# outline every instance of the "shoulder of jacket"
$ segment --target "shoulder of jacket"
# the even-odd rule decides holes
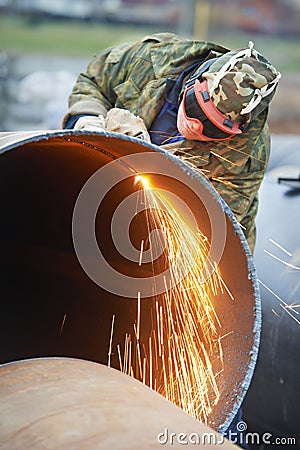
[[[145,36],[141,41],[142,42],[151,42],[161,43],[166,42],[164,43],[173,42],[177,42],[184,41],[185,39],[179,36],[174,33],[166,32],[162,32],[160,33],[153,33],[155,34]]]
[[[174,44],[176,47],[176,44],[181,45],[188,47],[192,47],[193,50],[198,49],[206,49],[210,51],[213,51],[220,55],[230,51],[230,50],[215,43],[210,42],[206,41],[196,40],[185,38],[174,33],[168,32],[162,32],[160,33],[153,33],[155,34],[145,36],[140,42],[144,43],[151,42],[161,44]]]
[[[106,63],[114,63],[119,62],[121,57],[130,53],[133,56],[137,56],[141,52],[147,51],[147,46],[149,43],[149,52],[154,44],[167,44],[173,42],[173,43],[186,41],[184,39],[178,36],[173,33],[162,33],[162,32],[146,36],[142,39],[138,41],[132,42],[127,42],[108,48],[102,52],[99,56],[105,56]],[[146,48],[144,47],[146,43]]]

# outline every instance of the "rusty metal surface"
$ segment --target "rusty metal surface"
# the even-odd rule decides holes
[[[113,369],[87,361],[65,358],[45,358],[11,363],[0,366],[0,389],[1,397],[0,414],[1,418],[0,429],[0,445],[2,449],[12,450],[21,449],[105,449],[126,449],[133,450],[161,448],[164,443],[176,449],[183,448],[179,440],[188,442],[190,436],[197,434],[200,440],[203,433],[209,433],[211,438],[202,444],[201,448],[207,449],[219,446],[214,444],[222,442],[222,437],[208,427],[189,416],[156,393],[150,390],[137,381]],[[226,450],[237,448],[225,440],[220,446]],[[179,433],[184,433],[186,437],[178,437]],[[170,433],[175,433],[176,437],[170,437]]]
[[[85,133],[64,131],[6,135],[2,141],[0,166],[2,200],[1,210],[5,212],[1,222],[2,252],[1,256],[3,280],[0,297],[5,298],[1,316],[1,341],[6,343],[1,350],[1,361],[6,362],[26,358],[56,356],[77,357],[106,364],[112,315],[115,313],[120,339],[126,328],[126,323],[135,320],[136,306],[132,301],[110,293],[93,283],[82,269],[76,256],[71,236],[72,215],[77,197],[87,179],[100,168],[115,158],[141,153],[159,153],[169,166],[174,178],[153,175],[157,187],[170,190],[183,198],[194,213],[204,233],[211,237],[211,224],[206,208],[224,213],[226,218],[227,236],[219,267],[226,284],[234,296],[234,300],[224,293],[214,298],[214,306],[222,324],[220,337],[227,336],[223,341],[223,369],[217,380],[221,397],[210,413],[208,423],[214,430],[225,431],[239,408],[252,378],[258,351],[260,331],[260,301],[255,270],[246,241],[232,214],[203,176],[173,156],[152,145],[141,142],[136,139],[112,133]],[[124,270],[124,261],[113,252],[108,238],[109,220],[116,204],[132,193],[132,183],[126,181],[119,190],[115,188],[104,204],[99,223],[98,243],[111,255],[111,260],[119,270]],[[204,204],[189,188],[189,184],[205,198]],[[176,180],[180,175],[187,181],[184,187]],[[137,267],[126,262],[126,269],[134,272]],[[154,299],[150,298],[143,302],[145,309]],[[132,234],[138,238],[140,229],[138,225]],[[120,164],[116,170],[128,170]],[[211,355],[217,364],[219,355]],[[66,316],[63,332],[60,325]],[[112,366],[117,366],[117,361],[113,361]]]

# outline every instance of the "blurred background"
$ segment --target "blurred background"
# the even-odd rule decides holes
[[[0,131],[44,129],[57,129],[61,127],[61,118],[67,107],[67,99],[78,73],[84,70],[92,57],[106,47],[126,41],[133,41],[153,32],[168,31],[190,38],[213,41],[229,48],[245,47],[250,39],[254,41],[256,49],[265,55],[282,73],[283,77],[271,107],[270,124],[272,133],[297,133],[300,116],[300,76],[300,0],[50,0],[0,0]]]

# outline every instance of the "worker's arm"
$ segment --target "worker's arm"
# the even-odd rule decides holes
[[[171,33],[158,33],[134,43],[128,43],[105,50],[90,63],[85,73],[80,74],[69,98],[69,109],[62,120],[64,129],[70,124],[74,127],[74,117],[83,115],[106,116],[107,111],[114,107],[125,109],[142,118],[148,130],[163,106],[166,82],[167,78],[177,78],[183,69],[194,63],[207,57],[211,51],[223,53],[227,50],[212,43],[186,40]]]

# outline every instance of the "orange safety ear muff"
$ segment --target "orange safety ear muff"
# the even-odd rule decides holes
[[[200,140],[204,140],[208,141],[213,140],[223,140],[228,139],[243,132],[243,124],[240,122],[235,122],[231,120],[217,109],[211,98],[208,90],[207,81],[202,79],[202,75],[217,58],[212,58],[197,70],[186,83],[182,98],[183,106],[182,110],[184,119],[191,128],[197,123]]]

